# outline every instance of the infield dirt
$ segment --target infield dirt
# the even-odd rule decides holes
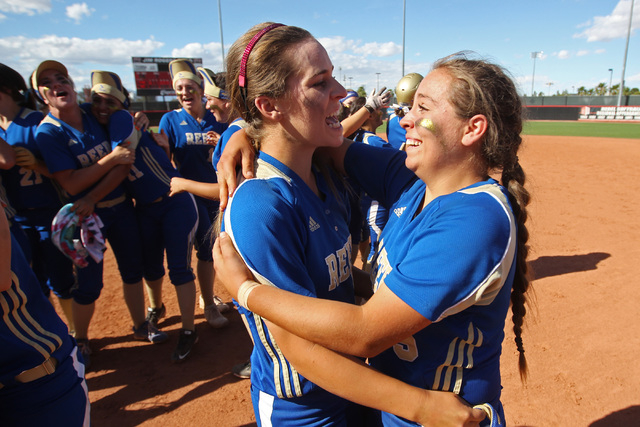
[[[532,195],[528,225],[531,236],[530,264],[535,273],[533,284],[535,301],[527,316],[524,341],[529,368],[529,379],[526,385],[521,384],[517,367],[517,355],[508,317],[502,358],[503,400],[509,426],[621,426],[640,425],[640,364],[637,359],[640,343],[638,328],[640,311],[640,139],[527,136],[519,157],[528,178],[528,187]],[[167,279],[163,287],[168,316],[159,323],[170,335],[170,342],[158,346],[132,341],[129,315],[123,302],[121,286],[112,253],[108,250],[105,260],[105,287],[97,305],[90,332],[93,353],[91,370],[87,374],[93,426],[255,426],[249,390],[249,380],[239,380],[230,373],[230,367],[247,359],[253,345],[236,310],[229,314],[230,326],[219,331],[205,324],[202,309],[196,309],[199,341],[189,359],[184,364],[170,364],[170,355],[177,341],[180,324],[174,289]],[[217,289],[217,294],[230,301],[224,289]]]

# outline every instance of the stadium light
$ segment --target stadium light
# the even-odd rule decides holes
[[[377,85],[376,90],[379,91],[379,77],[381,73],[379,72],[376,73],[377,77]]]
[[[534,96],[534,88],[535,68],[535,62],[539,55],[542,55],[543,52],[541,51],[535,51],[531,53],[531,57],[533,60],[533,66],[532,81],[532,85],[531,96]]]
[[[218,0],[218,8],[219,18],[220,32],[221,40],[222,60],[222,67],[223,71],[226,71],[225,56],[224,46],[223,35],[222,21],[221,14],[221,9],[220,0]]]
[[[617,107],[621,107],[621,101],[624,90],[624,81],[628,50],[630,34],[631,33],[633,12],[634,6],[635,1],[631,0],[631,7],[629,17],[628,30],[627,34],[625,51],[623,63],[621,81],[619,93],[617,103]]]
[[[609,97],[611,94],[612,76],[613,68],[609,68],[608,70],[610,73],[609,86],[608,91],[609,93]]]

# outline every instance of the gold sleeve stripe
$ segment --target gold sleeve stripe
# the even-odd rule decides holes
[[[25,306],[22,306],[21,311],[24,317],[40,335],[45,336],[51,339],[53,343],[53,348],[56,349],[62,345],[62,338],[56,334],[50,332],[42,327],[32,316],[27,310]],[[16,286],[16,291],[25,302],[27,300],[27,296],[19,286]],[[16,283],[18,281],[17,276],[14,275]],[[41,340],[45,341],[44,339]]]
[[[466,340],[461,340],[456,337],[450,343],[445,361],[439,366],[436,372],[432,388],[433,390],[450,391],[457,393],[461,391],[463,380],[464,368],[469,369],[474,366],[473,351],[483,343],[483,333],[469,322],[468,331],[468,336]],[[457,361],[453,363],[454,356],[455,358],[457,352]]]
[[[145,147],[140,147],[140,151],[142,155],[143,160],[151,170],[157,178],[170,187],[170,178],[164,171],[158,162],[151,153],[150,149]]]

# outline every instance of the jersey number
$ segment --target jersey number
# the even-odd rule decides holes
[[[22,175],[20,182],[21,187],[26,187],[35,185],[40,184],[43,182],[42,176],[39,172],[29,169],[24,168],[20,168],[20,172]]]
[[[412,336],[394,345],[393,349],[398,358],[405,361],[412,362],[418,357],[418,351],[415,339]]]

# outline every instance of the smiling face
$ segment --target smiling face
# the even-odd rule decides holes
[[[192,80],[188,79],[180,79],[176,81],[175,86],[176,95],[182,107],[189,111],[193,111],[202,107],[203,88]]]
[[[340,99],[346,95],[345,90],[332,76],[333,66],[325,49],[314,39],[308,39],[289,50],[289,54],[295,55],[292,59],[292,66],[296,73],[289,77],[286,84],[287,93],[282,99],[276,100],[276,104],[283,114],[283,119],[280,123],[290,138],[296,142],[308,144],[314,147],[327,146],[339,146],[342,142],[342,127],[337,117],[340,106]]]
[[[447,173],[460,164],[462,156],[467,154],[462,152],[461,141],[466,121],[457,116],[453,107],[448,99],[449,88],[453,79],[445,70],[435,70],[428,74],[421,82],[416,93],[412,109],[400,122],[402,126],[407,132],[406,149],[407,155],[406,166],[417,174],[423,181],[427,182],[442,173]]]
[[[215,118],[217,122],[222,123],[227,123],[229,120],[231,105],[230,101],[205,94],[206,100],[206,108],[211,111]]]
[[[92,96],[91,110],[93,114],[97,119],[99,123],[106,126],[109,122],[109,119],[112,113],[123,108],[122,103],[118,99],[111,95],[100,93],[94,93]]]
[[[68,108],[73,106],[77,106],[77,97],[72,83],[69,77],[58,71],[53,69],[46,69],[40,73],[38,80],[38,91],[47,105],[48,105],[52,111]]]

